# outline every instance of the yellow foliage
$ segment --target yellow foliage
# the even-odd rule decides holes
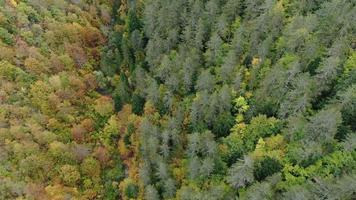
[[[144,106],[144,114],[148,116],[149,116],[155,113],[155,109],[153,104],[151,103],[153,102],[147,101]]]
[[[260,64],[261,63],[261,59],[257,57],[254,57],[252,60],[252,65],[255,66]]]
[[[181,183],[185,180],[185,175],[186,173],[183,167],[177,167],[173,169],[173,175],[175,179],[176,180]]]
[[[246,129],[246,124],[242,122],[243,123],[238,123],[234,125],[234,126],[231,130],[233,131],[231,132],[237,134],[241,135],[243,134],[245,129]]]
[[[263,139],[261,138],[259,139],[254,152],[253,153],[253,157],[256,159],[262,158],[264,156],[265,152],[265,143]]]
[[[46,113],[47,114],[52,112],[52,109],[49,107],[48,102],[48,98],[49,94],[54,90],[48,84],[42,81],[38,81],[32,85],[30,90],[31,98],[31,102],[44,113]]]
[[[280,160],[283,158],[285,150],[285,142],[283,138],[283,136],[278,134],[278,135],[273,136],[263,139],[261,138],[259,139],[255,149],[251,154],[255,159],[260,159],[267,156],[270,157]]]
[[[128,150],[123,140],[119,140],[118,145],[119,152],[121,157],[124,158],[128,156]]]
[[[17,7],[18,4],[17,1],[13,0],[7,0],[7,3],[12,6],[15,7]]]
[[[266,146],[267,148],[272,150],[275,149],[284,149],[285,143],[285,141],[282,135],[278,134],[277,135],[269,137],[270,138],[266,138]]]
[[[45,190],[47,193],[47,194],[51,200],[63,200],[68,199],[68,196],[71,196],[73,200],[79,199],[79,194],[77,188],[67,187],[57,184],[55,185],[50,185],[45,188]]]
[[[100,115],[105,116],[112,114],[114,110],[114,105],[113,101],[110,97],[104,96],[102,96],[95,101],[95,105],[94,107],[95,111],[99,113]]]

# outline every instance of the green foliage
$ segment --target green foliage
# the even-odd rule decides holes
[[[237,159],[241,158],[243,156],[244,150],[243,145],[243,141],[240,135],[236,134],[231,134],[225,138],[223,138],[222,144],[225,145],[223,150],[222,148],[222,157],[226,163],[230,166],[237,161]]]
[[[244,159],[239,161],[232,165],[232,166],[229,170],[227,178],[227,181],[232,187],[237,188],[245,187],[249,184],[253,182],[255,179],[254,180],[253,168],[254,162],[251,158],[246,156]]]
[[[244,152],[248,152],[253,150],[255,147],[259,138],[262,138],[271,136],[278,133],[282,127],[282,123],[277,119],[273,117],[269,118],[268,118],[264,115],[259,115],[259,116],[252,118],[252,119],[248,125],[241,125],[237,124],[233,127],[232,132],[235,134],[241,135],[239,137],[243,140],[244,146]]]
[[[100,163],[94,158],[92,157],[88,157],[82,162],[81,167],[81,172],[85,175],[92,178],[98,178],[100,175],[101,171],[100,167]]]
[[[59,173],[62,180],[65,185],[71,186],[75,186],[79,179],[80,179],[80,175],[78,171],[75,166],[68,165],[64,165],[60,168],[60,172]]]
[[[127,19],[126,23],[125,23],[127,27],[126,26],[126,30],[130,33],[137,29],[140,29],[141,27],[141,22],[136,13],[136,11],[132,10],[131,9],[128,13],[128,15],[126,19]]]
[[[115,0],[29,1],[7,0],[0,3],[0,199],[171,199],[202,200],[251,199],[355,199],[355,101],[356,66],[355,41],[355,3],[349,0],[279,1],[249,0],[189,0],[169,1],[163,0],[119,1]]]
[[[132,198],[137,198],[138,192],[138,187],[132,183],[131,183],[127,185],[125,191],[125,193],[126,197],[131,199]]]
[[[33,77],[22,70],[22,69],[15,66],[5,61],[1,61],[0,64],[0,77],[1,77],[10,81],[14,81],[19,82],[22,86],[26,86],[30,84],[33,80]]]
[[[229,113],[226,112],[219,115],[213,125],[212,131],[219,137],[222,137],[228,135],[229,131],[232,127],[233,126],[235,121],[233,116]]]
[[[279,161],[269,157],[267,157],[262,160],[256,163],[254,167],[254,176],[256,180],[261,181],[265,179],[265,178],[278,172],[282,169],[282,165]]]
[[[8,45],[13,45],[14,42],[12,34],[9,33],[8,30],[1,27],[0,28],[0,37],[3,42]]]
[[[145,99],[143,98],[139,95],[134,93],[132,97],[132,109],[133,113],[137,114],[138,115],[139,115],[143,113],[144,103],[145,105]]]

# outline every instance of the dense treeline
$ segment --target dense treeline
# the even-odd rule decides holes
[[[100,68],[101,52],[104,44],[106,43],[112,16],[112,1],[83,1],[7,0],[0,2],[0,199],[114,199],[119,198],[118,184],[124,175],[116,143],[120,126],[116,118],[112,99],[97,92],[98,84],[94,70]]]
[[[356,3],[351,0],[300,1],[296,0],[111,0],[90,1],[0,0],[0,199],[175,199],[179,200],[272,199],[356,199],[356,193],[356,11]]]
[[[119,15],[114,22],[117,28],[109,38],[101,68],[104,88],[112,92],[117,111],[121,110],[124,104],[131,104],[132,112],[142,117],[138,130],[121,135],[125,148],[119,149],[129,174],[120,185],[123,199],[329,199],[355,199],[355,147],[356,101],[355,92],[356,55],[355,50],[356,12],[355,1],[346,1],[240,0],[185,0],[175,1],[147,0],[142,1],[131,1],[126,8],[126,15]],[[110,60],[110,68],[105,57]]]

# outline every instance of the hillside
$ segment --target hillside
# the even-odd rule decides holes
[[[81,199],[209,200],[262,199],[275,200],[356,199],[356,2],[349,0],[174,0],[0,0],[0,199],[52,200]]]

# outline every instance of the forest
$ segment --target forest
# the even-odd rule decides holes
[[[0,0],[0,200],[229,200],[356,200],[356,1],[352,0]]]

